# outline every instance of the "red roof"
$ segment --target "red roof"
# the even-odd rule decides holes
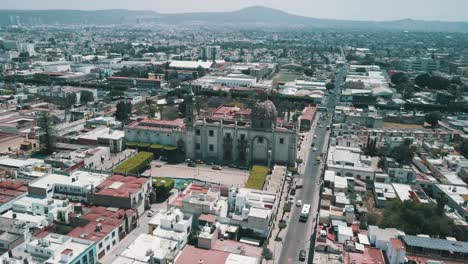
[[[212,113],[212,118],[217,119],[240,119],[241,117],[246,119],[250,119],[251,110],[249,109],[241,109],[237,107],[233,106],[220,105],[217,109],[215,109]]]
[[[97,185],[95,194],[98,195],[120,197],[130,197],[130,195],[140,190],[143,185],[145,184],[148,179],[139,177],[141,178],[130,176],[113,175],[105,180],[105,181],[98,186]]]
[[[395,250],[404,249],[404,245],[403,243],[400,239],[396,238],[391,238],[390,240],[392,245],[392,249]]]
[[[216,222],[216,216],[211,214],[201,214],[199,218],[199,221],[203,221],[212,223]]]
[[[181,129],[185,127],[185,125],[184,120],[179,118],[174,120],[163,120],[148,118],[146,118],[140,121],[136,121],[128,125],[129,128],[136,128],[152,130],[161,131],[171,131],[174,129]]]
[[[67,234],[69,236],[91,240],[96,242],[101,240],[108,234],[118,227],[123,224],[124,220],[124,215],[131,216],[135,214],[135,211],[131,209],[123,210],[125,209],[119,209],[115,211],[109,209],[105,207],[96,206],[94,207],[90,207],[88,213],[79,217],[80,219],[89,221],[85,226],[77,227]],[[97,225],[100,225],[100,230],[96,229]]]
[[[303,114],[302,119],[311,120],[311,122],[314,118],[316,113],[316,109],[318,109],[314,106],[308,106],[305,110]]]
[[[183,250],[176,260],[174,264],[198,264],[202,259],[204,264],[222,264],[226,262],[228,257],[230,253],[225,252],[221,251],[212,250],[208,250],[192,247],[194,246],[187,245]]]
[[[73,252],[73,250],[68,248],[64,249],[66,250],[63,250],[61,254],[69,255],[69,254]]]
[[[3,204],[8,202],[22,195],[27,192],[27,187],[22,184],[19,182],[12,180],[7,179],[3,179],[0,183],[0,204]]]
[[[384,264],[385,262],[383,254],[381,250],[376,248],[372,248],[366,247],[364,252],[362,253],[357,253],[345,252],[344,255],[345,255],[344,262],[346,264],[356,263],[363,264]]]

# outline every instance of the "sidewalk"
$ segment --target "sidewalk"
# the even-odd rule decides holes
[[[136,153],[136,150],[132,149],[125,149],[125,150],[119,153],[113,154],[109,157],[105,157],[102,163],[100,164],[96,164],[93,168],[93,169],[98,170],[111,170],[116,166]]]
[[[268,247],[271,251],[273,255],[273,259],[268,261],[265,260],[261,263],[266,263],[270,264],[279,263],[278,260],[280,257],[283,244],[283,240],[281,241],[274,241],[277,236],[278,232],[280,232],[278,237],[283,238],[287,233],[289,227],[289,223],[291,212],[285,213],[282,219],[283,214],[284,206],[287,202],[287,198],[289,185],[289,182],[285,181],[283,185],[282,192],[280,195],[280,202],[278,212],[275,220],[272,227],[271,236],[268,242]],[[287,225],[286,228],[280,231],[279,224],[280,220],[285,220]]]

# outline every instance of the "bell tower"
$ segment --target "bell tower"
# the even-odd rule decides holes
[[[195,129],[194,125],[195,125],[197,119],[196,100],[195,96],[193,92],[191,84],[189,84],[189,92],[185,98],[184,103],[186,107],[185,112],[185,117],[184,121],[186,128],[185,141],[186,145],[185,150],[185,158],[195,159]]]
[[[191,84],[189,84],[189,92],[184,101],[186,107],[185,112],[185,119],[184,121],[187,127],[187,128],[192,127],[196,120],[197,116],[197,112],[195,108],[196,103],[196,99],[194,94],[192,88]]]

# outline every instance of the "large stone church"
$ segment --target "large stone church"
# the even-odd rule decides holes
[[[125,138],[128,144],[150,144],[154,146],[167,146],[174,147],[188,159],[210,161],[222,164],[236,164],[240,166],[249,166],[253,164],[263,164],[267,165],[280,164],[294,166],[296,158],[296,147],[298,134],[295,124],[289,123],[279,118],[275,105],[269,100],[257,104],[251,109],[241,109],[235,106],[222,105],[212,112],[209,118],[199,118],[195,109],[196,98],[192,92],[185,98],[186,110],[185,119],[163,120],[147,118],[130,124],[125,128]]]

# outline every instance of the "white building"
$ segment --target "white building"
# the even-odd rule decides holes
[[[214,61],[219,59],[220,47],[221,46],[204,46],[199,48],[199,52],[198,59],[206,61],[206,60],[210,61]]]
[[[28,189],[29,195],[33,195],[38,197],[49,198],[67,199],[74,201],[86,202],[88,199],[88,194],[92,188],[104,182],[109,175],[107,175],[82,171],[76,171],[69,175],[53,174],[49,174],[29,184]]]
[[[36,238],[26,243],[25,248],[21,247],[21,252],[13,250],[13,257],[8,257],[8,252],[1,256],[0,259],[3,263],[19,264],[28,263],[66,264],[85,263],[93,264],[97,263],[95,245],[93,241],[92,241],[51,233],[43,238]]]
[[[237,86],[246,87],[250,87],[256,84],[256,78],[248,75],[240,74],[229,74],[229,75],[221,77],[216,78],[214,82],[216,84],[218,84],[224,86],[232,86],[236,87]]]
[[[377,169],[376,163],[371,157],[367,156],[361,154],[361,149],[357,148],[338,146],[331,146],[328,151],[327,166],[328,170],[335,171],[336,175],[340,176],[351,177],[355,177],[356,179],[372,181],[374,180]]]
[[[433,193],[434,197],[438,197],[439,195],[443,194],[447,197],[448,201],[447,205],[453,209],[458,214],[468,222],[468,188],[465,186],[446,185],[442,184],[433,184]]]
[[[387,250],[388,244],[391,238],[396,238],[400,236],[404,236],[406,234],[405,233],[394,228],[390,228],[382,229],[377,226],[373,226],[372,225],[368,226],[368,234],[369,242],[377,248],[381,249],[382,250]]]
[[[229,205],[229,218],[225,219],[218,217],[220,223],[235,225],[250,229],[262,236],[266,236],[270,230],[271,226],[273,223],[273,213],[278,205],[277,193],[255,190],[246,188],[238,188],[234,187],[230,189],[228,201]]]
[[[42,216],[42,218],[50,224],[55,221],[64,222],[68,222],[68,217],[69,213],[72,213],[74,208],[73,205],[66,200],[62,200],[42,198],[38,198],[26,196],[19,199],[12,204],[11,210],[5,213],[2,217],[13,218],[21,218],[28,219],[28,216]]]
[[[439,71],[440,67],[440,62],[431,58],[408,58],[410,59],[405,59],[401,61],[401,66],[402,70],[407,71],[427,72],[432,71]]]
[[[337,237],[338,243],[345,243],[347,239],[348,240],[352,240],[353,236],[353,232],[351,227],[350,227],[339,225],[338,228]]]
[[[35,45],[32,43],[20,43],[18,46],[19,53],[20,52],[26,52],[30,55],[28,56],[35,56],[36,54],[35,49]]]
[[[151,234],[142,234],[137,237],[135,241],[126,248],[115,261],[114,263],[140,263],[161,264],[172,263],[179,252],[183,249],[187,242],[188,237],[191,231],[192,219],[192,215],[184,215],[179,209],[171,208],[167,211],[162,211],[153,217],[149,223],[149,226]]]
[[[387,201],[397,198],[397,196],[393,187],[391,184],[376,182],[374,182],[374,192],[375,206],[378,207],[384,207]]]
[[[125,129],[125,138],[127,142],[146,143],[176,147],[177,151],[184,154],[186,158],[206,160],[210,160],[221,163],[236,163],[243,166],[257,163],[270,165],[279,164],[291,166],[295,166],[297,133],[296,126],[291,123],[279,123],[277,110],[274,104],[270,101],[259,103],[252,110],[244,109],[240,111],[233,111],[232,108],[226,107],[226,112],[219,117],[203,118],[198,117],[193,105],[195,101],[193,93],[186,98],[186,119],[166,120],[146,119],[129,124]]]

